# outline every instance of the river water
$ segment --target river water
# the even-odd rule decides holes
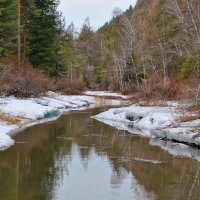
[[[159,147],[150,145],[149,139],[131,134],[123,131],[119,131],[109,126],[90,118],[90,116],[96,114],[99,110],[92,110],[68,113],[62,116],[57,120],[38,125],[28,128],[15,136],[16,144],[12,147],[4,152],[0,152],[0,200],[143,200],[147,199],[172,200],[196,200],[200,198],[199,162],[194,160],[180,157],[174,157]]]

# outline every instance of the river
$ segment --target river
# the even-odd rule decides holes
[[[92,110],[71,112],[61,116],[58,120],[36,125],[26,129],[14,136],[16,144],[7,150],[0,153],[0,199],[3,200],[111,200],[143,200],[147,199],[172,200],[196,200],[200,198],[199,162],[192,159],[179,157],[174,157],[159,147],[150,145],[149,139],[125,132],[117,130],[89,117],[100,112],[97,108]]]

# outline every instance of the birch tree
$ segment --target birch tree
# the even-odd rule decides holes
[[[182,47],[183,51],[179,48],[177,48],[181,46],[176,44],[177,49],[180,53],[179,54],[183,55],[183,52],[185,55],[189,54],[193,54],[193,55],[196,59],[200,61],[200,2],[197,0],[185,0],[184,3],[180,0],[171,0],[170,4],[168,5],[169,9],[169,12],[175,17],[177,21],[180,25],[181,29],[184,34],[183,40],[181,43],[185,45],[183,46]]]
[[[113,15],[119,18],[119,29],[120,43],[121,57],[123,69],[127,68],[126,67],[126,63],[129,59],[131,61],[134,71],[137,87],[138,91],[140,88],[140,83],[139,81],[137,68],[133,53],[134,53],[135,39],[135,32],[130,20],[125,13],[123,13],[121,9],[116,9],[113,11]]]

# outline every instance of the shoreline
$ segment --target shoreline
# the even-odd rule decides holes
[[[73,111],[85,110],[90,108],[101,107],[102,105],[115,106],[125,104],[126,101],[122,99],[120,100],[115,99],[113,94],[112,98],[106,99],[106,96],[102,99],[98,97],[85,95],[64,95],[57,93],[52,92],[48,92],[47,94],[38,98],[19,99],[14,97],[1,97],[0,100],[0,151],[5,150],[15,144],[15,142],[12,138],[14,135],[27,128],[35,125],[44,123],[49,121],[53,121],[60,117],[63,114]],[[120,94],[116,94],[116,96]]]
[[[171,102],[172,104],[165,107],[153,106],[142,106],[138,104],[134,104],[128,107],[117,108],[115,109],[110,109],[93,117],[93,118],[116,128],[120,130],[125,130],[131,133],[142,136],[152,138],[157,138],[164,141],[174,141],[175,143],[186,144],[186,145],[200,147],[200,121],[198,113],[193,113],[185,112],[184,115],[181,111],[179,102]],[[194,119],[196,115],[197,119],[189,120],[181,123],[181,118],[186,117],[191,115]]]
[[[130,106],[126,106],[129,102],[128,97],[117,93],[110,93],[111,95],[107,92],[95,92],[87,92],[82,95],[63,95],[58,93],[50,92],[43,96],[38,98],[18,99],[14,97],[10,97],[0,98],[0,106],[1,116],[8,118],[8,122],[5,121],[0,120],[0,151],[5,150],[15,144],[15,142],[12,138],[12,136],[29,127],[50,121],[54,121],[62,115],[71,111],[77,111],[86,110],[91,108],[109,106],[115,107],[120,106],[119,108],[112,108],[95,116],[91,117],[93,118],[107,124],[120,130],[125,130],[133,134],[139,135],[143,137],[147,137],[154,141],[154,138],[164,142],[156,142],[163,145],[167,141],[174,143],[177,149],[178,142],[183,149],[183,145],[191,147],[193,146],[200,147],[200,119],[192,120],[185,122],[176,121],[183,116],[180,109],[183,105],[177,102],[165,102],[166,106],[142,106],[139,104],[134,104]],[[10,121],[20,121],[19,124],[9,122]],[[170,149],[173,145],[166,147]],[[189,115],[195,115],[194,112]],[[126,107],[122,107],[125,103]],[[188,115],[185,111],[184,115]]]

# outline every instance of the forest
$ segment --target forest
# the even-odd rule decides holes
[[[124,13],[120,8],[113,9],[113,18],[97,30],[91,27],[88,17],[79,32],[73,23],[67,25],[62,15],[58,10],[59,0],[45,0],[41,1],[33,0],[0,0],[0,82],[1,86],[0,93],[8,95],[13,95],[21,97],[27,97],[33,95],[37,95],[48,90],[55,91],[61,91],[66,94],[78,94],[85,89],[98,90],[119,91],[125,94],[129,93],[134,94],[136,99],[191,99],[200,110],[200,4],[199,0],[138,0],[134,9],[131,5]]]

